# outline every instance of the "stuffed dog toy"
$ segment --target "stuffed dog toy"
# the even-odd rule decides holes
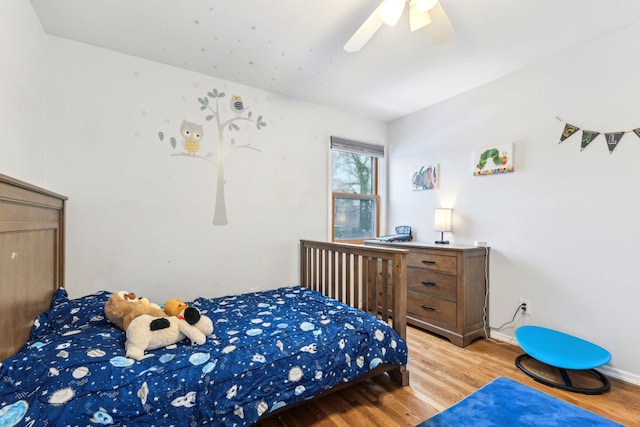
[[[159,306],[149,303],[143,299],[137,297],[136,294],[125,291],[121,291],[113,293],[105,305],[104,311],[107,318],[122,330],[126,331],[131,321],[135,318],[143,314],[159,317],[167,315],[164,312]]]
[[[212,321],[207,316],[201,315],[198,309],[191,307],[187,307],[178,316],[158,317],[145,314],[139,316],[132,320],[126,332],[127,339],[125,344],[126,356],[139,361],[145,357],[145,350],[152,350],[176,343],[188,337],[193,345],[200,345],[206,343],[206,337],[212,335],[214,329]]]

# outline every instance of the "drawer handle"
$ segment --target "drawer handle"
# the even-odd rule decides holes
[[[427,260],[421,260],[422,264],[433,265],[437,263],[435,261]]]
[[[421,284],[427,286],[436,286],[436,283],[423,280],[422,282],[421,280]]]
[[[424,310],[431,311],[436,311],[436,308],[432,306],[428,306],[423,304],[421,306]]]

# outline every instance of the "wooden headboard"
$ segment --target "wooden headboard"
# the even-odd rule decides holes
[[[27,340],[34,321],[38,314],[49,309],[52,297],[56,290],[64,285],[64,234],[66,197],[7,176],[0,174],[0,314],[0,361],[14,354]]]

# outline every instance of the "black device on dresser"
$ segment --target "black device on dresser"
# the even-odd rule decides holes
[[[395,234],[377,237],[376,240],[383,242],[409,241],[413,240],[412,239],[411,228],[410,226],[397,226],[395,229]]]

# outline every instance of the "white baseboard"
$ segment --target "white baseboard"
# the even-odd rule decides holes
[[[607,376],[611,377],[636,385],[640,386],[640,375],[618,369],[608,364],[597,368],[597,369]],[[515,345],[518,345],[514,337],[510,335],[495,331],[491,330],[490,333],[490,337],[493,339]]]
[[[597,368],[597,370],[608,376],[630,383],[636,385],[640,386],[640,375],[618,369],[609,365],[605,365]]]
[[[515,337],[501,332],[497,332],[492,330],[490,332],[490,337],[493,339],[515,345],[517,345],[517,343]]]

